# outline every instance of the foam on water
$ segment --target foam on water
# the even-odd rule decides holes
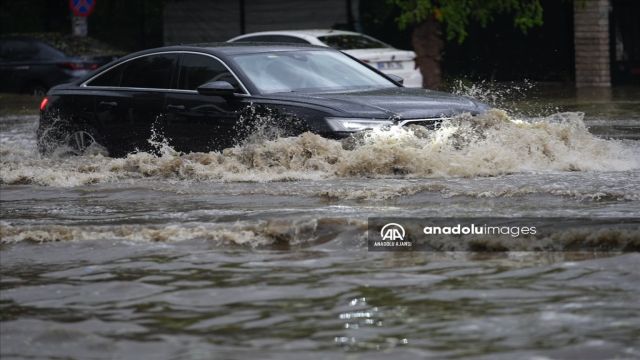
[[[182,224],[162,226],[146,225],[67,226],[60,225],[32,226],[17,226],[6,223],[0,222],[0,243],[37,242],[115,240],[137,242],[178,242],[192,240],[202,240],[221,245],[236,245],[253,247],[266,246],[300,246],[320,243],[333,240],[345,231],[356,229],[363,234],[366,229],[366,221],[354,219],[326,218],[299,218],[297,219],[272,219],[249,222],[243,222],[208,224],[197,224],[186,226]]]
[[[580,200],[595,201],[640,201],[640,192],[633,192],[634,188],[630,186],[629,189],[621,190],[604,189],[600,190],[586,189],[574,189],[556,188],[552,185],[544,186],[502,187],[498,189],[457,189],[441,183],[434,182],[425,184],[403,185],[395,187],[365,187],[361,189],[343,188],[320,190],[314,194],[328,200],[339,200],[343,199],[350,200],[383,201],[413,195],[424,192],[438,192],[442,197],[449,198],[459,196],[463,196],[475,198],[512,198],[530,195],[547,194]]]
[[[640,165],[640,147],[618,141],[601,139],[590,134],[584,124],[582,113],[558,113],[545,118],[527,121],[511,118],[505,111],[491,110],[484,115],[475,117],[464,115],[443,123],[438,130],[430,131],[417,127],[399,128],[371,131],[358,138],[353,145],[345,148],[342,142],[328,139],[309,133],[294,137],[271,139],[252,138],[250,142],[218,152],[184,154],[175,151],[165,142],[160,145],[160,155],[145,152],[133,153],[124,158],[109,158],[99,154],[90,156],[43,158],[36,154],[33,140],[15,139],[4,136],[0,149],[0,184],[33,184],[65,187],[142,178],[151,178],[205,181],[248,181],[253,182],[360,177],[370,178],[389,177],[411,178],[488,176],[524,172],[569,171],[621,171],[638,169]]]
[[[295,219],[272,219],[246,222],[182,225],[127,225],[71,226],[58,225],[32,226],[13,225],[0,222],[0,244],[25,242],[94,241],[157,242],[176,243],[188,241],[204,241],[213,245],[222,246],[264,247],[273,248],[306,247],[331,242],[335,245],[342,238],[349,238],[349,246],[366,247],[367,221],[360,219],[330,218],[313,218],[303,217]],[[636,227],[620,228],[604,226],[600,228],[568,229],[521,238],[491,238],[432,236],[420,240],[419,243],[426,244],[431,251],[441,252],[452,251],[476,251],[480,252],[511,251],[638,251],[640,247],[640,229]]]

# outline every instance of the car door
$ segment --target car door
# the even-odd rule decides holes
[[[88,81],[85,87],[93,97],[95,105],[95,121],[98,132],[104,135],[104,141],[111,145],[109,149],[119,156],[135,150],[147,151],[152,147],[150,140],[155,128],[158,134],[163,135],[160,122],[164,108],[165,94],[173,85],[178,58],[178,54],[173,52],[164,52],[141,56],[128,60],[109,69]]]
[[[182,53],[180,61],[177,87],[176,91],[167,93],[165,104],[165,131],[171,145],[179,151],[202,151],[219,150],[234,145],[237,140],[239,111],[246,106],[242,97],[236,96],[230,97],[203,95],[197,93],[197,87],[206,83],[216,81],[227,81],[235,87],[238,93],[244,92],[238,80],[220,60],[210,55],[194,53]]]
[[[83,86],[83,91],[78,93],[75,98],[77,112],[87,116],[80,116],[88,120],[87,126],[100,135],[100,139],[110,150],[112,156],[121,156],[134,149],[137,141],[136,135],[132,130],[134,126],[134,120],[130,113],[132,93],[120,87],[124,68],[123,64],[111,68],[92,79]],[[95,109],[95,116],[90,116],[91,110]]]
[[[167,92],[173,86],[179,54],[171,52],[164,52],[139,57],[127,62],[124,66],[121,84],[121,88],[129,93],[130,103],[129,115],[132,127],[130,130],[135,134],[136,141],[134,145],[138,150],[149,150],[152,146],[150,140],[162,140],[160,139],[152,139],[152,135],[162,136],[164,129],[162,129],[165,98]]]

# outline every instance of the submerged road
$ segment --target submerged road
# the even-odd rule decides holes
[[[180,154],[167,149],[159,156],[140,152],[121,159],[96,156],[41,158],[35,151],[36,115],[10,115],[0,118],[0,354],[4,358],[89,358],[184,359],[253,357],[267,359],[337,358],[349,354],[356,358],[410,358],[434,356],[440,358],[639,358],[637,337],[640,326],[640,255],[636,252],[619,253],[515,251],[500,253],[472,253],[462,245],[453,252],[368,252],[366,242],[367,217],[378,216],[409,217],[454,217],[637,218],[640,213],[640,143],[635,140],[640,119],[640,101],[626,98],[591,112],[594,100],[559,106],[540,100],[536,105],[553,109],[542,116],[522,116],[496,111],[472,123],[456,120],[431,135],[398,129],[371,134],[357,148],[345,151],[340,143],[307,134],[296,138],[258,141],[218,153]],[[640,244],[640,230],[626,233],[605,232],[589,239],[612,244]],[[553,240],[560,244],[585,240],[570,234],[558,234]]]

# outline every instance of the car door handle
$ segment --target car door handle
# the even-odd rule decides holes
[[[169,104],[168,106],[167,104],[167,109],[169,109],[179,111],[183,111],[187,108],[183,105],[177,105]]]
[[[100,101],[99,104],[100,106],[113,107],[117,107],[118,105],[118,103],[114,101]]]

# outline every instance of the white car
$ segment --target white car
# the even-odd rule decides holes
[[[405,87],[422,87],[422,77],[419,70],[415,68],[414,61],[416,54],[412,51],[400,50],[374,38],[360,33],[337,30],[293,30],[291,31],[272,31],[251,33],[232,38],[227,42],[268,42],[291,43],[300,43],[331,47],[338,49],[372,66],[385,73],[395,75],[403,78]]]

